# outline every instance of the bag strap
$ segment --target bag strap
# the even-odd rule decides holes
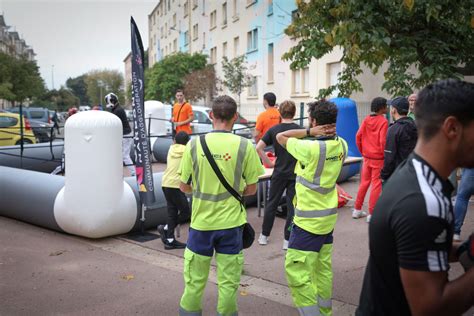
[[[244,201],[242,196],[228,183],[223,175],[219,169],[208,147],[205,139],[205,135],[201,135],[200,138],[200,142],[205,155],[213,170],[216,175],[220,181],[221,183],[232,196],[238,200],[242,207],[244,205]]]
[[[179,122],[179,120],[180,114],[182,109],[186,103],[185,101],[182,105],[181,103],[181,105],[178,112],[176,120]]]

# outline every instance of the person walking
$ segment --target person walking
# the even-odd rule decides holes
[[[398,168],[385,186],[374,211],[369,227],[369,248],[370,252],[356,316],[381,315],[461,315],[474,305],[474,272],[472,268],[456,279],[448,278],[449,262],[457,261],[459,255],[464,258],[458,243],[453,243],[453,225],[454,217],[451,199],[452,186],[448,180],[449,174],[457,167],[474,168],[474,84],[452,79],[431,83],[419,92],[415,110],[416,120],[419,136],[414,152]],[[469,261],[463,261],[464,267],[468,268]]]
[[[191,104],[185,101],[184,94],[182,90],[177,90],[176,95],[176,102],[173,106],[172,114],[172,118],[171,120],[174,125],[173,134],[174,135],[181,131],[183,131],[188,134],[192,134],[192,131],[190,123],[194,120],[194,115]]]
[[[285,270],[288,283],[294,303],[301,315],[332,315],[332,256],[333,232],[337,217],[338,196],[336,186],[336,181],[342,168],[348,149],[346,141],[336,135],[335,126],[338,110],[334,103],[326,101],[317,101],[309,104],[309,111],[310,127],[306,130],[291,130],[277,134],[277,141],[297,160],[296,169],[296,195],[295,214],[285,261]],[[314,140],[301,140],[307,136],[318,137]]]
[[[271,127],[259,141],[256,147],[257,152],[264,163],[272,168],[274,168],[270,183],[270,190],[268,200],[265,204],[265,209],[262,227],[262,232],[259,237],[258,241],[260,245],[266,245],[274,223],[276,211],[282,196],[286,190],[286,196],[287,216],[284,228],[284,233],[283,250],[288,249],[288,242],[290,234],[289,228],[292,222],[294,213],[293,199],[295,194],[295,175],[294,170],[296,163],[296,159],[287,152],[276,140],[276,135],[281,132],[294,129],[300,129],[301,127],[293,122],[296,111],[296,107],[294,102],[288,100],[281,103],[278,110],[281,117],[281,123]],[[268,146],[273,146],[276,158],[276,162],[271,161],[263,150]]]
[[[281,119],[280,114],[276,106],[276,96],[273,92],[269,92],[264,94],[263,99],[263,104],[265,111],[259,114],[257,117],[255,129],[255,142],[257,143],[266,133],[271,127],[275,125],[280,123]]]
[[[384,153],[384,165],[381,172],[381,178],[383,183],[388,180],[399,164],[403,162],[409,155],[415,147],[417,139],[417,128],[414,121],[407,117],[409,109],[409,102],[407,98],[403,97],[397,97],[389,102],[391,115],[395,121],[389,127],[387,133],[387,138]]]
[[[384,151],[388,126],[388,122],[385,116],[387,112],[387,99],[379,97],[372,100],[371,107],[372,114],[366,117],[362,123],[356,135],[356,144],[363,157],[363,168],[361,174],[361,182],[358,191],[352,216],[355,219],[366,216],[366,212],[362,210],[363,203],[369,186],[371,187],[369,202],[369,214],[366,221],[369,222],[374,208],[382,189],[382,185],[380,175],[384,162]]]
[[[134,165],[130,155],[131,148],[133,144],[133,133],[129,123],[126,116],[124,109],[120,106],[117,95],[113,93],[108,93],[105,97],[106,108],[108,109],[120,119],[122,123],[123,132],[122,145],[122,154],[123,162],[129,171],[130,176],[136,176],[136,173]]]
[[[190,138],[186,132],[181,131],[177,133],[174,139],[174,144],[170,146],[167,157],[167,165],[162,177],[162,190],[166,199],[168,216],[166,225],[159,225],[158,230],[165,249],[181,249],[186,247],[186,244],[175,239],[174,232],[177,224],[189,221],[191,214],[187,198],[184,193],[180,191],[179,187],[180,183],[179,170],[180,165],[185,148]]]
[[[53,116],[52,115],[52,119],[54,126],[53,124],[53,129],[56,128],[58,135],[60,132],[59,123],[59,119],[58,115],[57,110],[55,110]]]
[[[258,178],[264,171],[254,147],[250,141],[232,133],[232,127],[238,117],[236,101],[228,96],[219,96],[213,102],[211,116],[214,130],[204,136],[192,139],[186,147],[181,163],[180,188],[183,193],[193,193],[192,214],[188,240],[184,255],[184,275],[185,287],[180,302],[179,315],[201,315],[202,307],[202,299],[207,281],[211,262],[214,252],[217,266],[218,292],[217,315],[237,315],[237,293],[243,266],[243,225],[247,222],[245,207],[225,187],[210,164],[203,150],[203,143],[207,144],[210,154],[226,182],[241,196],[254,195],[257,189]]]
[[[454,241],[461,241],[461,229],[466,215],[470,197],[474,194],[474,168],[465,168],[463,170],[460,185],[459,184],[454,209],[455,222],[454,235]]]

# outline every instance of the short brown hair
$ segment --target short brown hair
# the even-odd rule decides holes
[[[236,113],[237,111],[237,105],[235,101],[232,97],[225,95],[218,97],[214,99],[212,106],[212,111],[214,118],[224,121],[230,121]]]
[[[286,100],[282,102],[281,102],[279,106],[279,111],[282,118],[286,119],[290,119],[294,118],[296,111],[296,107],[294,102],[290,100]]]

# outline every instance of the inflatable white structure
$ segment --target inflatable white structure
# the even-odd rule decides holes
[[[91,238],[97,238],[129,232],[135,224],[137,209],[134,194],[130,186],[123,181],[122,148],[121,150],[122,124],[117,116],[105,111],[86,111],[75,115],[66,121],[65,130],[65,163],[67,167],[67,174],[64,188],[59,192],[54,205],[54,216],[59,226],[66,232]]]

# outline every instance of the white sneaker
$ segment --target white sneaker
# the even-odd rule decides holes
[[[366,219],[366,222],[369,223],[370,223],[371,219],[371,215],[368,215]]]
[[[353,209],[352,216],[353,219],[356,219],[361,218],[367,216],[367,212],[360,210]]]
[[[267,245],[268,243],[268,236],[266,236],[261,233],[258,239],[258,243],[261,245]]]
[[[282,250],[283,248],[283,250],[287,250],[288,248],[289,241],[284,239],[283,242]]]
[[[453,236],[453,240],[456,241],[461,241],[461,239],[460,234],[454,234]]]

